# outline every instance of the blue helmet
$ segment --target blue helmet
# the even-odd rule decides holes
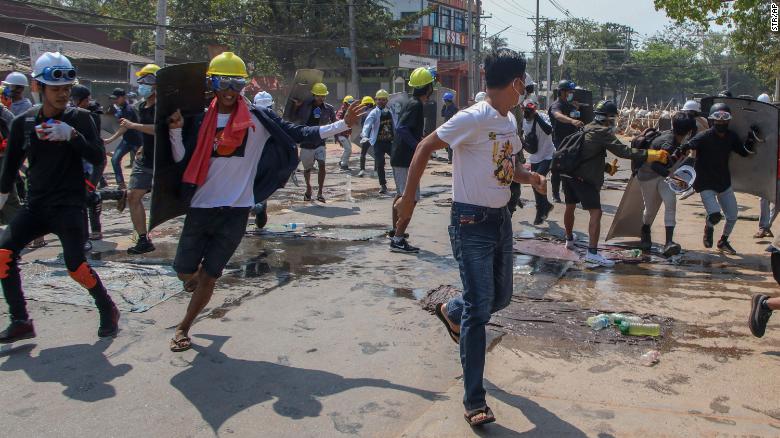
[[[450,92],[448,92],[443,95],[443,100],[446,101],[453,101],[454,99],[454,94]]]

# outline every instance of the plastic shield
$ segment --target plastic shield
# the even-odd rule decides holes
[[[286,120],[294,120],[293,114],[294,106],[293,99],[302,101],[312,96],[311,89],[314,84],[322,82],[324,77],[323,71],[315,69],[299,69],[296,72],[291,89],[284,107],[283,118]]]

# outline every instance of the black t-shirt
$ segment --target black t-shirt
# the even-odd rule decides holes
[[[143,150],[140,165],[150,169],[154,167],[154,150],[155,136],[144,133],[142,133],[143,143]],[[138,105],[139,123],[145,125],[155,125],[155,112],[156,104],[149,107],[146,106],[146,101],[142,101]]]
[[[12,123],[0,184],[0,193],[9,193],[15,181],[17,172],[25,158],[30,162],[27,173],[28,189],[28,204],[29,208],[60,206],[84,206],[86,191],[82,159],[94,165],[100,165],[105,158],[105,153],[89,112],[82,109],[68,108],[60,115],[52,118],[68,124],[79,134],[71,140],[59,142],[40,140],[34,130],[25,127],[27,117],[35,119],[31,123],[36,126],[48,119],[42,116],[40,107],[34,107],[18,117]]]
[[[393,116],[389,109],[385,108],[380,110],[380,114],[379,129],[376,142],[381,143],[390,143],[393,141],[394,135]]]
[[[139,116],[135,109],[132,105],[126,103],[118,109],[115,114],[117,120],[124,118],[134,123],[139,123]],[[127,130],[123,135],[123,140],[134,147],[140,146],[142,144],[143,140],[139,131],[135,130]]]
[[[401,109],[398,124],[394,138],[391,156],[391,166],[398,167],[409,167],[411,163],[417,143],[422,139],[425,120],[423,104],[418,98],[413,97],[407,101]]]
[[[553,142],[556,146],[560,145],[563,139],[577,131],[577,127],[571,124],[559,122],[554,116],[556,112],[568,117],[571,117],[571,113],[577,110],[575,106],[568,102],[563,102],[558,98],[551,106],[549,111],[553,134],[552,136]]]
[[[734,152],[744,156],[748,155],[743,143],[734,131],[728,131],[724,137],[719,137],[713,127],[692,137],[688,144],[690,149],[697,151],[695,163],[696,179],[693,186],[696,191],[713,190],[719,193],[728,189],[731,185],[731,178],[729,166],[730,153]]]

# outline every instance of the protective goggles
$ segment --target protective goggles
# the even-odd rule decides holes
[[[137,83],[140,84],[151,85],[155,85],[156,83],[156,76],[152,74],[147,74],[137,79]]]
[[[35,77],[41,78],[47,81],[57,82],[58,81],[71,81],[75,80],[76,76],[76,69],[67,67],[45,67],[41,73]]]
[[[710,113],[709,119],[713,120],[722,121],[728,121],[732,119],[732,117],[730,113],[726,111],[717,111],[711,114]]]
[[[210,78],[211,85],[211,89],[215,91],[225,91],[229,89],[236,91],[240,91],[246,86],[247,82],[244,78],[238,77],[228,77],[214,76]]]

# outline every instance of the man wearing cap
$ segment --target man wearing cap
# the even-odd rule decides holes
[[[294,115],[293,122],[299,124],[307,126],[322,126],[330,124],[336,121],[336,114],[333,106],[324,101],[329,92],[325,84],[316,82],[311,89],[312,96],[304,101],[294,101],[296,109]],[[304,176],[307,188],[304,197],[304,201],[312,201],[312,187],[310,181],[311,172],[316,160],[318,168],[318,190],[317,201],[325,202],[323,191],[326,173],[325,164],[326,152],[325,139],[321,139],[312,143],[308,142],[300,143],[300,158],[304,171]]]
[[[264,201],[276,190],[285,183],[298,164],[295,142],[316,143],[322,139],[342,132],[357,121],[361,114],[359,105],[353,105],[342,120],[325,126],[307,127],[285,122],[267,108],[251,108],[240,94],[246,85],[247,71],[243,60],[231,52],[224,52],[210,61],[207,72],[209,85],[215,96],[202,116],[185,122],[178,111],[169,118],[172,158],[185,168],[182,181],[185,190],[193,193],[180,236],[174,263],[174,267],[185,288],[193,292],[184,317],[177,326],[170,344],[171,351],[183,351],[192,347],[188,333],[194,321],[210,300],[217,280],[245,234],[250,210],[256,203]]]
[[[396,115],[387,107],[389,94],[386,90],[381,89],[376,92],[375,97],[376,108],[370,111],[364,123],[361,135],[361,145],[367,143],[374,148],[375,168],[378,175],[380,186],[379,194],[386,194],[388,193],[385,169],[385,155],[389,156],[391,152],[394,135],[397,124]]]
[[[29,189],[26,205],[16,216],[0,237],[0,282],[8,306],[11,323],[0,335],[0,343],[8,343],[37,336],[27,311],[18,264],[21,252],[28,243],[38,236],[50,233],[56,234],[62,244],[62,256],[70,277],[88,291],[93,298],[100,317],[98,337],[114,336],[118,331],[119,312],[97,274],[87,262],[83,250],[86,234],[83,219],[85,196],[82,159],[98,166],[103,160],[104,154],[91,117],[87,111],[77,108],[68,107],[72,85],[76,79],[76,71],[66,57],[59,53],[46,52],[35,62],[32,76],[37,83],[42,103],[14,119],[0,182],[0,207],[6,201],[22,162],[26,159],[29,163],[28,173]]]
[[[556,149],[560,146],[564,138],[572,134],[585,125],[579,118],[580,113],[574,100],[574,93],[577,85],[572,81],[568,80],[561,80],[558,85],[558,98],[551,106],[549,111],[553,132],[552,138]],[[560,192],[561,181],[560,177],[557,173],[553,172],[551,177],[552,191],[554,202],[561,203]]]
[[[29,87],[29,82],[26,76],[20,72],[10,72],[2,82],[5,87],[4,92],[11,102],[9,108],[12,113],[16,116],[25,112],[33,106],[32,102],[27,98],[23,96],[25,88]]]
[[[142,144],[143,140],[141,133],[136,130],[123,129],[123,119],[133,123],[139,123],[139,118],[137,112],[127,101],[127,93],[121,88],[115,88],[109,97],[113,104],[114,114],[120,124],[120,128],[110,137],[103,142],[106,146],[122,136],[122,140],[114,151],[111,161],[114,172],[117,185],[119,189],[126,189],[125,181],[121,165],[122,158],[127,154],[131,154],[131,161],[133,161],[135,153]]]

